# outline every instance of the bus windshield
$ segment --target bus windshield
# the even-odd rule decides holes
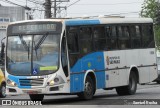
[[[44,75],[49,74],[55,72],[58,68],[59,59],[58,61],[59,55],[58,57],[59,51],[60,33],[58,34],[54,33],[50,34],[48,33],[46,33],[42,35],[24,35],[8,36],[7,43],[7,57],[6,55],[7,63],[7,70],[10,74],[17,75]]]

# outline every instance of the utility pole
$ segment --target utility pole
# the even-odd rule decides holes
[[[60,8],[66,9],[66,6],[58,6],[63,2],[68,2],[71,0],[52,0],[54,1],[49,0],[45,0],[45,4],[44,2],[45,8],[45,18],[51,18],[52,17],[51,8],[55,9],[54,10],[53,17],[56,18],[57,17],[57,13],[59,13],[56,11],[62,9]],[[52,2],[54,2],[54,6],[52,8]]]
[[[52,17],[56,18],[57,16],[57,12],[58,14],[57,10],[63,9],[62,8],[66,10],[67,7],[65,6],[59,6],[57,5],[63,2],[70,2],[70,0],[55,0],[50,2],[54,2],[54,6],[51,8],[54,8],[54,16]]]
[[[51,0],[45,0],[45,18],[51,18]]]
[[[57,7],[56,4],[56,0],[54,0],[54,18],[56,18]]]

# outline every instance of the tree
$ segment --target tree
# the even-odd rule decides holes
[[[149,17],[153,19],[155,19],[157,10],[158,10],[158,6],[156,0],[144,0],[144,2],[142,6],[141,15],[141,17]]]
[[[141,15],[141,17],[145,17],[152,18],[154,23],[154,27],[155,39],[157,48],[160,50],[160,10],[159,12],[160,7],[160,3],[158,3],[158,0],[145,0],[142,6]]]

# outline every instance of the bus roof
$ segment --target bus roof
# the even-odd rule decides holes
[[[74,26],[77,25],[85,25],[100,24],[123,24],[127,23],[125,24],[130,23],[153,23],[153,20],[150,18],[100,18],[98,19],[70,19],[66,20],[66,25]]]
[[[123,24],[127,23],[125,24],[130,23],[153,23],[153,20],[150,18],[88,18],[86,19],[80,18],[76,19],[47,19],[31,20],[27,20],[14,22],[10,23],[10,25],[20,23],[35,22],[40,21],[44,22],[42,21],[52,21],[61,22],[65,22],[66,25],[74,26],[77,25],[86,25],[101,24]]]
[[[63,22],[63,19],[37,19],[33,20],[25,20],[21,21],[11,22],[10,25],[15,24],[21,23],[34,22],[40,22],[38,21],[43,22],[50,21],[48,22],[52,21],[59,22]]]

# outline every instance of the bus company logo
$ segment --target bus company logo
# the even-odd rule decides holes
[[[109,55],[108,57],[107,55],[106,60],[107,65],[109,65]]]
[[[114,64],[120,64],[120,56],[114,56],[112,57],[106,56],[106,61],[107,65]]]

